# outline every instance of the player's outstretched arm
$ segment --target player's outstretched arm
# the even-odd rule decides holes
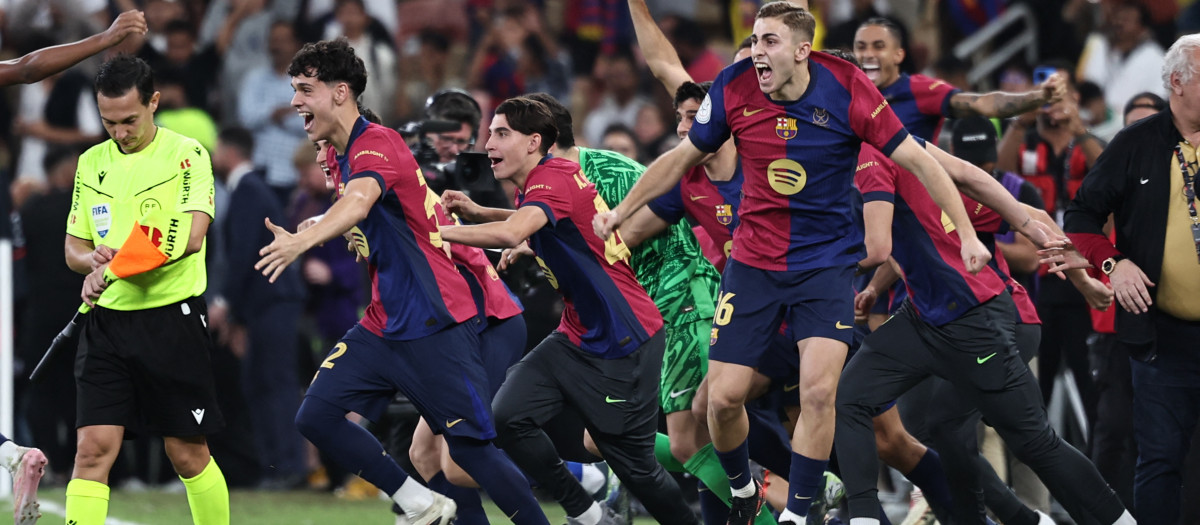
[[[515,211],[510,209],[483,207],[476,203],[464,193],[456,190],[446,190],[441,197],[441,202],[446,212],[473,223],[483,223],[503,221],[509,218]]]
[[[653,19],[644,0],[628,0],[631,15],[638,44],[652,73],[664,86],[672,97],[684,82],[689,82],[693,80],[687,72],[677,53]]]
[[[915,174],[935,202],[951,220],[955,227],[962,245],[961,253],[964,265],[969,272],[978,273],[991,258],[990,252],[978,238],[952,180],[940,164],[915,141],[910,137],[906,137],[902,143],[894,150],[890,158],[902,167]]]
[[[620,229],[621,239],[628,247],[632,248],[638,246],[647,239],[651,238],[666,230],[670,225],[651,210],[649,206],[642,206],[624,221]]]
[[[925,149],[946,171],[959,189],[968,196],[996,212],[1017,231],[1028,238],[1039,248],[1044,247],[1052,240],[1065,238],[1060,231],[1056,235],[1048,225],[1029,214],[1028,208],[1022,204],[992,176],[970,163],[953,156],[934,145],[927,143]]]
[[[37,82],[66,69],[89,57],[114,46],[132,34],[145,35],[147,28],[144,13],[134,10],[125,12],[116,18],[107,30],[77,42],[40,49],[18,58],[0,62],[0,85],[24,84]]]
[[[376,180],[368,177],[355,178],[347,183],[343,194],[324,215],[322,219],[301,232],[294,234],[264,218],[265,225],[275,236],[274,241],[260,250],[259,254],[262,258],[255,264],[255,269],[260,270],[273,283],[288,265],[300,255],[314,246],[340,236],[366,218],[371,208],[379,199],[382,194],[382,188]]]
[[[510,215],[506,220],[475,225],[441,226],[441,236],[444,241],[483,248],[515,248],[549,221],[545,211],[535,206],[525,206]]]
[[[1010,117],[1031,111],[1045,104],[1052,104],[1062,99],[1066,93],[1066,77],[1061,73],[1054,73],[1035,89],[1024,93],[992,92],[984,94],[963,92],[953,95],[950,100],[951,116],[957,118],[979,115],[987,117]]]
[[[672,188],[680,181],[687,170],[697,165],[706,154],[694,146],[689,137],[685,137],[677,146],[660,157],[651,164],[621,202],[609,212],[596,215],[593,221],[594,232],[605,240],[621,225],[623,221],[654,198],[664,194]]]

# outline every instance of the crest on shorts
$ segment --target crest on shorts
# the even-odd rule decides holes
[[[733,216],[732,207],[730,204],[715,205],[715,214],[719,223],[723,225],[729,225],[732,221]]]
[[[111,229],[111,205],[107,203],[92,205],[91,212],[93,225],[96,229],[98,235],[103,239]]]
[[[797,136],[798,130],[795,119],[787,117],[776,117],[777,124],[775,130],[780,139],[789,140]]]
[[[717,328],[713,328],[711,329],[710,338],[710,346],[716,344],[718,337],[718,333],[719,329]]]

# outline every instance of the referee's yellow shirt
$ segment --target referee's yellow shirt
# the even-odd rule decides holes
[[[66,227],[66,234],[119,250],[135,223],[149,211],[157,209],[179,212],[200,211],[214,217],[214,182],[210,158],[207,152],[197,141],[159,126],[152,142],[144,150],[131,154],[122,153],[114,141],[108,140],[87,150],[79,159],[71,208]],[[203,294],[206,286],[205,246],[200,251],[171,264],[112,283],[102,294],[97,302],[98,306],[114,310],[130,311],[159,307]],[[150,239],[157,243],[167,239]]]

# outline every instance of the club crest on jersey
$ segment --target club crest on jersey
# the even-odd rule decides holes
[[[777,159],[768,165],[767,175],[770,186],[779,193],[785,195],[793,195],[800,192],[806,185],[807,178],[805,169],[798,163],[789,159]]]
[[[723,225],[729,225],[732,221],[733,216],[732,207],[730,204],[715,205],[715,214],[719,223]]]
[[[776,117],[777,124],[775,130],[780,139],[789,140],[797,136],[798,130],[795,119],[787,117]]]
[[[92,206],[91,211],[93,225],[95,226],[97,233],[101,238],[105,237],[110,230],[111,224],[111,207],[108,203],[104,203]]]
[[[829,115],[827,111],[823,108],[816,108],[813,113],[812,118],[812,123],[819,126],[824,127],[828,127]]]

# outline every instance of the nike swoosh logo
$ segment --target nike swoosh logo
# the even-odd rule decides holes
[[[514,519],[515,517],[519,512],[519,510],[517,511],[516,511],[511,515],[506,517],[510,520],[510,521]]]
[[[798,500],[809,500],[813,498],[811,497],[802,497],[798,494],[797,493],[794,497]]]
[[[753,115],[766,109],[767,108],[761,108],[751,111],[747,109],[743,108],[743,116],[748,117]]]
[[[708,198],[708,196],[706,195],[691,195],[690,198],[693,202],[701,199]]]
[[[853,325],[845,325],[839,321],[835,324],[835,328],[839,329],[840,330],[849,329],[853,328]]]
[[[783,391],[786,392],[790,392],[795,390],[799,387],[799,383],[792,385],[786,385],[783,387]]]
[[[627,401],[624,399],[615,399],[610,396],[606,396],[605,401],[610,404],[615,403],[619,403]]]
[[[1144,185],[1145,184],[1149,182],[1149,179],[1145,178],[1141,178],[1140,180],[1139,178],[1140,183]]]
[[[733,481],[739,479],[742,474],[743,473],[739,473],[738,475],[731,477],[729,477],[727,476],[730,481]]]
[[[451,428],[461,422],[465,420],[461,418],[450,422],[452,421],[447,421],[446,426],[446,428]]]
[[[985,357],[979,358],[976,359],[977,363],[981,365],[985,363],[989,360],[997,355],[997,352],[994,352],[989,355]]]
[[[694,389],[694,387],[679,391],[671,391],[669,395],[672,400],[687,393]]]

